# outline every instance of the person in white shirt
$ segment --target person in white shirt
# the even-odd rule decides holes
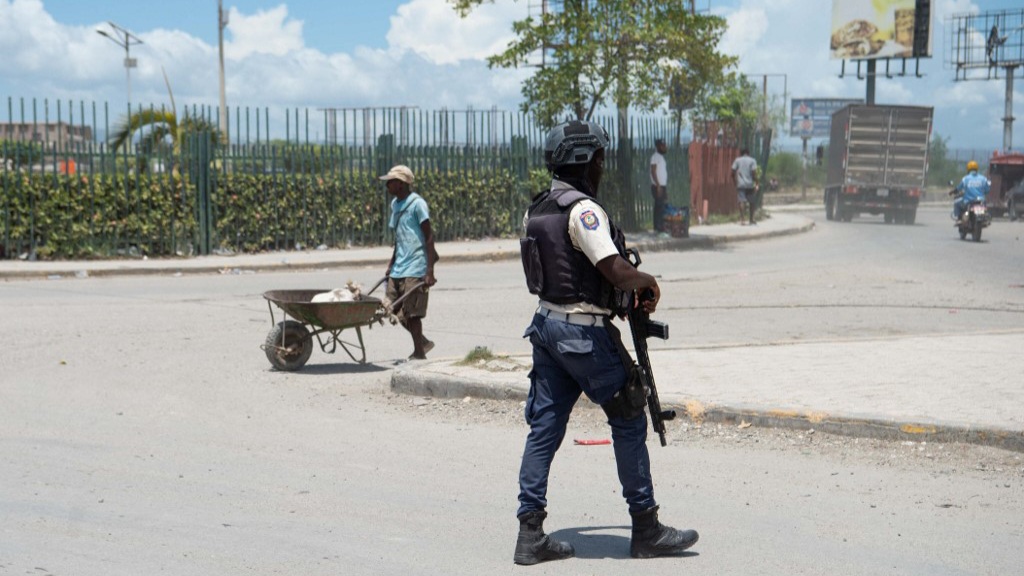
[[[650,159],[650,170],[651,192],[654,203],[653,214],[653,228],[655,233],[667,232],[664,228],[664,217],[667,200],[667,164],[664,155],[667,150],[667,145],[663,139],[656,139],[655,144],[655,150]]]

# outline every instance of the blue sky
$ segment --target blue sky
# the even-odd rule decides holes
[[[483,58],[501,50],[512,38],[511,23],[527,15],[529,6],[540,0],[500,0],[475,11],[469,19],[459,19],[444,0],[223,0],[232,17],[225,36],[228,105],[276,109],[415,105],[428,110],[442,107],[515,110],[521,101],[520,86],[531,70],[488,70]],[[0,0],[0,121],[7,120],[7,97],[108,103],[115,110],[125,107],[126,89],[122,49],[94,31],[108,20],[133,31],[146,42],[131,49],[138,62],[131,79],[132,101],[160,105],[168,102],[163,73],[167,73],[177,104],[217,104],[217,51],[216,0]],[[698,0],[698,5],[726,18],[730,27],[719,48],[740,58],[739,69],[760,82],[759,74],[786,74],[769,78],[769,93],[781,100],[784,85],[790,98],[864,98],[864,83],[850,76],[839,79],[840,62],[829,59],[830,0]],[[879,79],[876,98],[879,103],[932,105],[936,108],[935,132],[950,138],[951,147],[991,150],[1001,146],[1005,88],[1004,81],[953,82],[954,74],[944,63],[947,50],[943,29],[948,14],[1021,7],[1019,0],[933,0],[934,58],[922,61],[923,79]],[[1017,82],[1014,106],[1015,115],[1024,119],[1024,82]],[[1017,121],[1014,140],[1018,149],[1024,144],[1024,123]],[[799,146],[799,139],[785,138],[788,147]]]
[[[304,36],[309,44],[326,53],[351,52],[358,46],[381,48],[387,45],[385,36],[390,25],[389,19],[401,4],[408,3],[401,0],[323,0],[274,1],[257,0],[227,0],[222,3],[226,11],[233,7],[243,13],[249,14],[286,4],[291,17],[302,21]],[[62,23],[77,26],[89,26],[108,19],[130,30],[148,31],[157,28],[163,28],[183,30],[212,45],[217,43],[217,0],[48,0],[43,3],[48,12]]]

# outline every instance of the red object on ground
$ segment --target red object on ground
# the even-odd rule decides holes
[[[607,445],[612,442],[608,439],[574,439],[574,444],[579,445],[587,446],[596,445]]]

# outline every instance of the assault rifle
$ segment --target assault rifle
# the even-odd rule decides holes
[[[647,339],[651,337],[667,340],[669,336],[669,327],[666,323],[650,320],[649,316],[642,306],[642,302],[653,299],[653,292],[649,288],[641,293],[630,295],[628,306],[628,319],[633,339],[639,376],[645,392],[648,409],[651,416],[653,430],[658,433],[661,445],[667,446],[665,421],[673,420],[676,416],[675,410],[662,410],[648,354]],[[627,250],[627,260],[637,269],[641,263],[639,252],[633,247]]]

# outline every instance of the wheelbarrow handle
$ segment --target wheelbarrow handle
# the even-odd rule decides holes
[[[373,293],[376,289],[386,282],[389,278],[389,276],[385,276],[379,280],[365,295],[368,296]]]

